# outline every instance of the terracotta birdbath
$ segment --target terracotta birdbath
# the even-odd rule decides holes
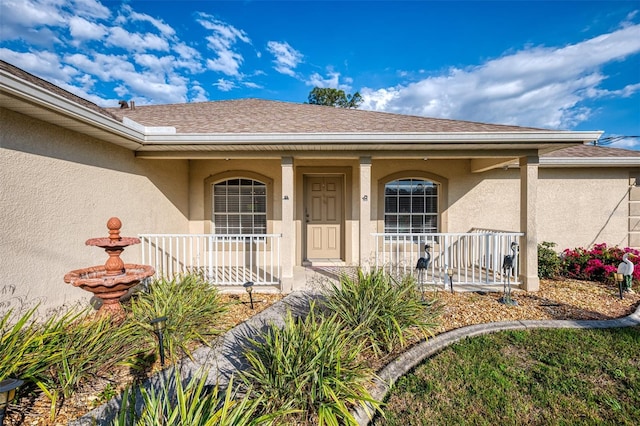
[[[122,224],[119,218],[113,217],[108,220],[109,237],[99,238],[93,238],[86,241],[86,245],[104,248],[109,257],[104,265],[85,268],[71,271],[64,276],[64,281],[92,293],[103,302],[97,314],[110,314],[117,318],[125,313],[118,300],[142,280],[154,274],[154,268],[148,265],[125,264],[119,256],[127,246],[140,243],[140,239],[133,237],[120,237],[120,229]]]

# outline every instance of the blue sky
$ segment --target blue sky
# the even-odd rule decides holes
[[[304,103],[314,86],[341,88],[347,93],[359,92],[364,100],[361,109],[435,117],[566,130],[604,130],[607,137],[640,135],[640,1],[254,1],[198,1],[0,0],[0,58],[100,105],[116,107],[119,99],[135,100],[138,105],[235,99],[248,97]],[[620,139],[609,146],[640,149],[640,137]]]

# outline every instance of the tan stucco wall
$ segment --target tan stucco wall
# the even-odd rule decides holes
[[[629,170],[621,168],[565,169],[555,169],[541,168],[539,174],[538,213],[539,241],[549,241],[557,244],[556,249],[561,250],[565,248],[585,247],[604,242],[609,245],[628,246],[629,188]]]
[[[425,177],[441,182],[440,192],[441,232],[468,232],[475,227],[515,231],[519,231],[519,177],[516,171],[500,169],[483,173],[471,174],[469,160],[415,160],[400,159],[396,160],[374,160],[372,171],[374,210],[373,214],[377,221],[377,228],[371,232],[383,232],[384,225],[383,210],[383,185],[389,176]]]
[[[119,216],[123,223],[122,236],[134,236],[144,233],[188,232],[188,161],[152,161],[136,159],[131,151],[0,108],[1,133],[0,138],[0,249],[2,254],[0,264],[0,308],[25,300],[31,303],[41,301],[43,309],[90,299],[90,294],[65,283],[62,276],[71,270],[105,263],[107,256],[101,248],[84,246],[88,238],[108,236],[106,222],[110,216]],[[121,256],[126,263],[139,263],[141,246],[131,246]]]
[[[538,241],[555,241],[558,250],[605,242],[609,245],[625,246],[629,244],[628,237],[629,209],[628,195],[630,170],[625,168],[550,168],[540,167],[538,186]],[[407,170],[422,171],[447,179],[447,186],[441,195],[441,210],[446,228],[443,232],[467,232],[473,228],[482,228],[509,231],[520,231],[520,173],[518,168],[496,169],[481,173],[470,173],[470,160],[374,160],[372,169],[373,195],[372,213],[377,219],[377,227],[371,232],[383,232],[382,207],[379,183],[387,176]]]

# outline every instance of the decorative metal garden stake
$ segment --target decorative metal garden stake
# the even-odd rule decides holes
[[[246,288],[245,289],[249,295],[250,300],[250,304],[252,311],[254,308],[252,296],[253,287],[254,283],[250,281],[242,285]]]
[[[165,363],[165,358],[163,342],[163,332],[166,323],[167,317],[159,317],[150,321],[150,323],[154,328],[154,332],[158,338],[161,364],[163,367]]]
[[[447,270],[447,274],[449,278],[451,292],[453,295],[454,291],[453,286],[453,282],[452,280],[454,272],[452,268],[448,268]]]
[[[505,255],[503,259],[503,263],[502,267],[503,273],[503,280],[506,275],[506,282],[503,286],[503,297],[498,301],[504,304],[513,306],[517,305],[517,302],[511,298],[511,289],[510,278],[512,274],[517,263],[517,253],[519,245],[514,240],[510,246],[512,253],[511,255]]]
[[[6,408],[10,402],[15,398],[16,389],[24,383],[24,380],[10,378],[0,381],[0,425],[4,425],[4,420]]]
[[[424,255],[418,259],[416,266],[417,271],[418,269],[418,278],[421,290],[421,301],[424,302],[424,280],[431,262],[430,245],[425,244],[424,249]]]
[[[619,295],[620,299],[623,299],[623,285],[625,278],[623,274],[621,273],[614,273],[614,278],[618,285],[619,291]]]

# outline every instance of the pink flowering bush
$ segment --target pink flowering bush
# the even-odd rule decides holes
[[[585,280],[605,282],[613,282],[613,278],[612,274],[617,271],[618,265],[622,262],[622,258],[625,253],[629,253],[636,256],[640,255],[640,251],[630,248],[609,247],[604,243],[594,245],[591,249],[580,248],[570,249],[565,249],[561,254],[560,274],[565,277]],[[640,257],[637,261],[632,255],[630,259],[634,264],[633,281],[640,281]]]

